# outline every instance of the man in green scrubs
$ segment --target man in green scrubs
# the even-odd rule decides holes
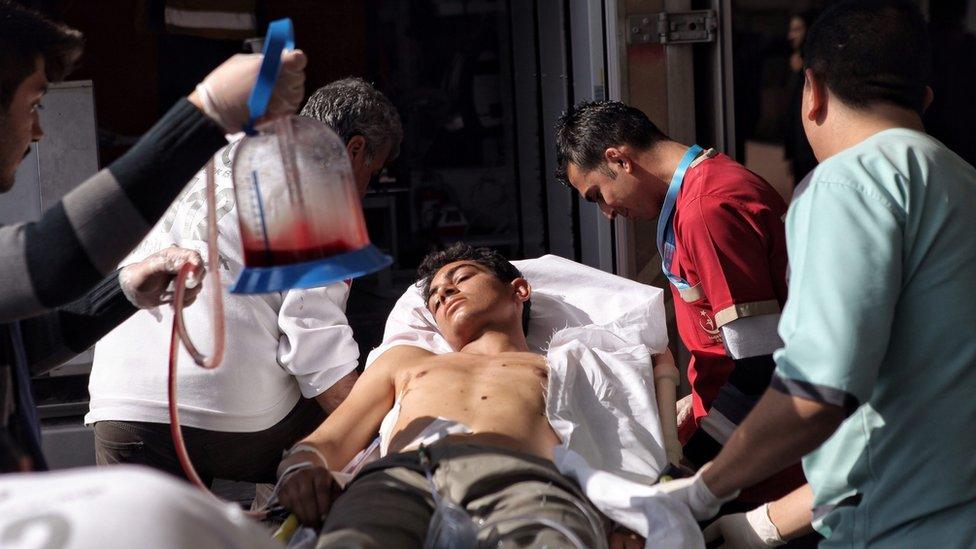
[[[789,538],[806,520],[827,538],[822,547],[976,547],[976,268],[976,170],[925,132],[919,115],[934,98],[927,85],[929,47],[923,18],[913,4],[862,0],[837,3],[811,27],[804,52],[806,78],[801,121],[820,164],[799,191],[786,219],[790,267],[788,299],[778,328],[785,346],[774,355],[777,366],[770,388],[713,462],[695,477],[663,485],[686,503],[698,519],[706,519],[737,492],[804,456],[804,469],[813,491],[799,494],[806,512],[798,514],[772,503],[767,513],[781,536]],[[722,529],[724,537],[735,537],[734,528]]]

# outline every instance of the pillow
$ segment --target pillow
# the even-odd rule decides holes
[[[512,261],[532,287],[531,308],[527,341],[531,350],[544,353],[554,332],[564,328],[610,323],[640,307],[645,308],[650,317],[645,342],[651,349],[664,349],[668,343],[663,300],[663,289],[635,282],[555,255],[546,255],[535,259]],[[381,345],[371,351],[366,362],[366,368],[389,348],[399,345],[413,345],[441,354],[453,351],[440,334],[421,294],[421,289],[415,284],[410,286],[396,303],[388,318]]]

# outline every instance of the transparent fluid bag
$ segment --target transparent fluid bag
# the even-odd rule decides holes
[[[345,144],[326,124],[306,117],[292,116],[258,128],[258,134],[243,139],[236,152],[232,169],[240,224],[245,268],[231,291],[237,293],[256,293],[318,286],[374,272],[390,264],[391,260],[370,244]]]

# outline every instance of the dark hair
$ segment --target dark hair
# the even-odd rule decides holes
[[[877,102],[886,102],[921,113],[924,105],[925,91],[930,75],[930,45],[924,19],[916,6],[905,1],[853,0],[834,4],[821,15],[807,32],[802,55],[806,65],[840,100],[854,108],[866,108]]]
[[[497,278],[506,283],[519,278],[523,278],[522,273],[499,252],[485,247],[474,247],[468,244],[459,242],[444,250],[433,252],[427,255],[418,268],[418,286],[422,287],[422,292],[425,302],[429,302],[431,282],[434,276],[445,265],[459,261],[472,261],[484,267]],[[531,299],[523,303],[522,320],[523,333],[528,334],[528,329],[531,305]]]
[[[403,135],[403,131],[397,110],[387,98],[370,84],[360,78],[349,77],[326,84],[311,95],[301,111],[301,115],[321,121],[330,126],[345,143],[358,134],[365,138],[365,157],[367,161],[372,161],[374,154],[385,146],[390,145],[389,161],[396,158]]]
[[[0,115],[6,113],[17,89],[23,81],[35,71],[38,56],[44,59],[46,77],[51,83],[60,81],[70,72],[81,53],[84,41],[80,32],[62,24],[50,20],[39,13],[8,0],[0,0]]]
[[[607,148],[626,145],[645,150],[660,141],[668,139],[666,135],[640,110],[617,101],[596,101],[580,103],[566,110],[559,118],[556,124],[556,179],[569,186],[567,174],[568,164],[573,163],[585,173],[597,168],[605,169],[611,177],[614,172],[607,170],[604,161],[604,153]]]

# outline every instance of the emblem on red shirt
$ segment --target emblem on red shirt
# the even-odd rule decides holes
[[[721,339],[720,333],[720,329],[716,327],[714,319],[704,310],[700,310],[699,313],[700,314],[699,323],[700,328],[709,335],[711,339],[716,340]]]

